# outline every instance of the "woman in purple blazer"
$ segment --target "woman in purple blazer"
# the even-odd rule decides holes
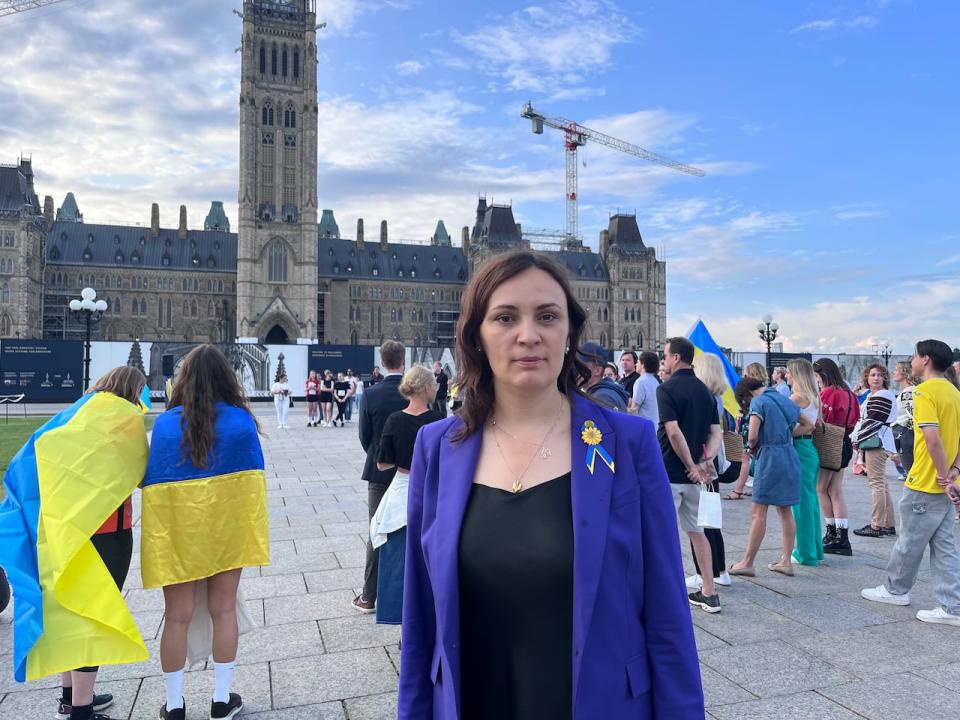
[[[487,260],[472,278],[464,294],[457,334],[459,385],[465,400],[461,414],[423,427],[419,433],[410,475],[399,709],[400,720],[639,720],[644,719],[703,720],[704,710],[701,680],[681,561],[675,511],[653,426],[647,420],[600,407],[576,389],[588,370],[575,358],[587,318],[562,270],[541,254],[519,251]]]

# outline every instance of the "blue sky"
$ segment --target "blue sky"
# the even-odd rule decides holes
[[[592,246],[611,212],[636,210],[643,235],[668,261],[668,329],[684,333],[700,315],[721,344],[756,350],[755,323],[766,311],[775,314],[788,350],[855,351],[885,340],[904,353],[921,334],[960,344],[955,317],[960,297],[960,229],[956,220],[958,177],[958,55],[954,48],[960,5],[952,2],[650,2],[559,0],[536,4],[423,0],[320,0],[317,15],[330,23],[320,39],[319,203],[334,209],[343,234],[352,235],[359,216],[372,228],[385,217],[395,239],[425,241],[441,217],[454,237],[472,220],[478,194],[513,205],[518,220],[528,227],[560,228],[563,223],[563,151],[558,132],[535,136],[518,112],[528,98],[539,108],[704,168],[708,177],[693,179],[590,144],[580,154],[581,229]],[[148,222],[150,202],[160,202],[162,223],[173,226],[179,204],[187,204],[191,226],[199,225],[211,199],[223,199],[232,219],[236,216],[238,54],[240,25],[228,1],[70,0],[58,6],[0,20],[0,161],[11,162],[22,152],[32,153],[42,195],[74,191],[88,222]]]

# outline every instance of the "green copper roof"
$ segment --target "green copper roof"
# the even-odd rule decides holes
[[[214,230],[228,232],[230,231],[230,225],[229,220],[225,214],[222,201],[212,201],[210,210],[204,221],[204,230]]]
[[[79,211],[73,192],[68,192],[61,207],[57,210],[56,220],[61,221],[78,222],[82,222],[82,216]]]
[[[339,228],[334,217],[333,210],[329,209],[323,209],[321,219],[318,228],[318,237],[323,238],[331,238],[340,239],[340,234]]]
[[[451,245],[451,239],[445,227],[443,220],[442,219],[438,221],[432,240],[434,244],[441,245]]]

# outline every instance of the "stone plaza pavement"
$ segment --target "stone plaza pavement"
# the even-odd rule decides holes
[[[771,511],[768,537],[758,559],[756,579],[735,579],[732,587],[721,589],[723,612],[714,616],[693,612],[709,717],[720,720],[775,718],[810,720],[867,718],[874,720],[956,718],[960,710],[960,628],[926,625],[913,619],[916,609],[934,607],[926,560],[910,608],[879,605],[860,599],[860,588],[881,584],[892,540],[856,539],[853,558],[830,557],[820,568],[798,568],[794,579],[768,572],[764,566],[777,558],[778,523]],[[395,717],[399,628],[377,626],[371,615],[359,615],[349,604],[361,584],[367,526],[366,487],[359,477],[363,459],[354,424],[342,429],[306,428],[302,409],[295,407],[291,430],[280,431],[265,407],[256,408],[269,437],[264,439],[270,504],[272,564],[245,571],[242,587],[259,629],[241,638],[234,688],[244,696],[245,717],[257,720],[381,720]],[[162,593],[140,589],[137,554],[124,592],[150,651],[152,659],[140,665],[103,668],[98,688],[116,695],[112,718],[154,719],[164,696],[158,654]],[[46,720],[55,714],[56,679],[19,685],[11,681],[11,609],[0,616],[0,720]],[[724,502],[728,564],[736,560],[745,545],[750,503]],[[199,667],[187,674],[185,691],[189,718],[207,717],[213,672]],[[865,478],[847,477],[853,527],[868,521],[870,503]],[[897,498],[901,488],[890,468],[893,494]],[[687,543],[683,542],[687,571],[692,572]]]

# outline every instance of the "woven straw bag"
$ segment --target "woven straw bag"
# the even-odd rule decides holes
[[[812,433],[812,439],[820,458],[820,467],[831,470],[839,470],[843,467],[842,459],[845,430],[843,426],[823,422],[817,424]]]
[[[729,462],[743,462],[743,441],[741,435],[735,432],[723,430],[723,443],[726,457]]]

